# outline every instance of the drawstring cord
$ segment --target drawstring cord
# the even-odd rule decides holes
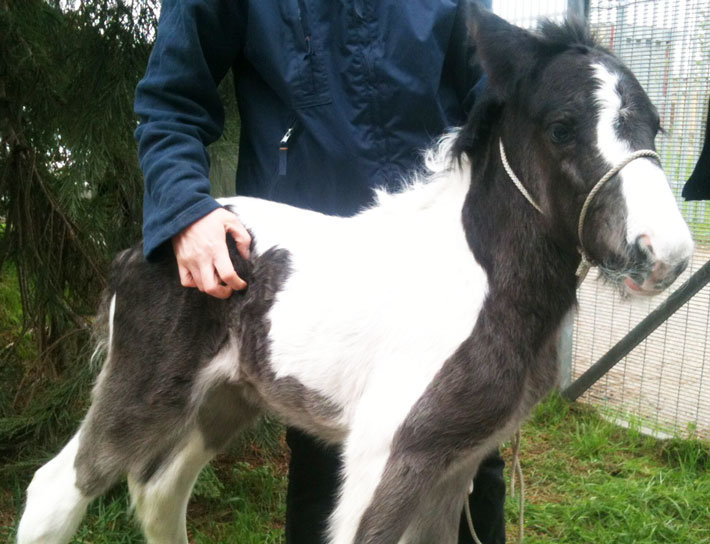
[[[519,504],[519,520],[518,543],[522,544],[524,536],[524,512],[525,490],[525,483],[519,457],[521,438],[521,431],[519,428],[513,439],[513,455],[511,471],[510,486],[510,495],[515,496],[515,488],[516,474],[520,481]]]

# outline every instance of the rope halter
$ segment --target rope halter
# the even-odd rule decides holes
[[[577,234],[578,232],[579,245],[578,250],[581,257],[581,261],[576,273],[579,284],[583,281],[589,269],[596,264],[590,257],[583,244],[583,232],[584,222],[589,208],[594,198],[604,185],[617,174],[627,165],[631,162],[639,158],[647,157],[654,158],[660,162],[660,157],[655,151],[648,149],[635,151],[629,154],[616,165],[609,170],[594,186],[588,194],[582,207],[578,223]],[[530,204],[539,212],[544,215],[542,209],[535,201],[522,184],[511,168],[506,155],[503,144],[502,139],[499,139],[499,146],[502,164],[506,172],[516,187]]]

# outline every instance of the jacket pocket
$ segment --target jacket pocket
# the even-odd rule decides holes
[[[296,109],[326,104],[332,102],[328,81],[325,52],[322,41],[323,36],[318,36],[318,28],[311,25],[313,18],[309,16],[310,0],[256,0],[250,3],[247,27],[247,36],[244,54],[250,64],[272,90],[277,93],[284,103],[291,108]]]
[[[297,108],[321,105],[331,102],[324,60],[323,45],[314,34],[309,14],[310,2],[306,0],[296,0],[297,13],[300,30],[296,37],[296,56],[297,64],[295,71],[296,76],[293,89],[293,106]]]

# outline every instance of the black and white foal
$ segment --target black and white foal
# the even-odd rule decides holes
[[[149,543],[187,543],[184,512],[198,471],[243,427],[266,411],[331,443],[342,445],[342,487],[327,533],[330,544],[453,544],[464,499],[481,457],[510,434],[557,380],[556,343],[561,320],[574,304],[580,247],[608,278],[630,293],[657,293],[671,283],[687,264],[693,245],[658,160],[653,155],[628,158],[637,150],[652,150],[659,125],[658,115],[633,75],[611,54],[594,46],[581,27],[544,25],[538,37],[474,8],[470,27],[490,84],[465,127],[447,136],[427,157],[428,170],[398,194],[379,193],[376,204],[353,218],[337,218],[241,196],[223,201],[253,233],[255,244],[250,262],[233,257],[249,288],[224,302],[181,287],[173,259],[146,265],[138,248],[119,254],[103,312],[107,327],[106,360],[94,390],[93,403],[77,434],[56,457],[38,470],[30,486],[18,537],[19,543],[67,543],[80,521],[89,502],[126,476],[137,513]],[[524,198],[513,177],[529,195]]]

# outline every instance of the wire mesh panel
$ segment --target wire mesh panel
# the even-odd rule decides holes
[[[492,7],[495,13],[512,23],[525,28],[535,28],[541,18],[547,18],[560,22],[567,12],[568,0],[533,0],[522,2],[519,0],[493,0]]]
[[[674,192],[695,237],[697,249],[689,269],[678,281],[677,286],[710,258],[710,212],[705,202],[682,203],[679,195],[683,185],[691,173],[702,147],[710,86],[710,0],[591,0],[589,15],[590,26],[601,44],[614,51],[633,71],[659,110],[665,132],[656,142]],[[626,357],[586,394],[584,399],[606,407],[615,417],[624,420],[634,420],[644,426],[673,434],[694,435],[710,438],[710,369],[707,345],[710,288],[706,287]],[[579,311],[574,328],[573,378],[580,375],[654,308],[663,301],[663,297],[640,301],[625,301],[611,288],[595,280],[592,273],[580,288]]]

